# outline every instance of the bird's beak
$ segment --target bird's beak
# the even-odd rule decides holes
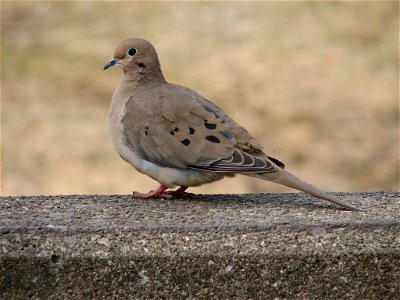
[[[115,58],[111,59],[104,67],[103,70],[105,70],[113,66],[119,62],[119,59]]]

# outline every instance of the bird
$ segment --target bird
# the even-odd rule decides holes
[[[239,174],[270,181],[296,189],[318,198],[329,201],[347,210],[357,211],[357,208],[330,195],[286,171],[284,163],[277,159],[266,154],[263,148],[249,132],[226,113],[223,109],[193,90],[179,85],[167,82],[163,74],[155,47],[144,38],[128,38],[119,42],[115,49],[113,58],[105,64],[103,71],[117,65],[123,72],[123,76],[112,97],[109,112],[109,129],[112,142],[117,153],[137,170],[160,183],[159,187],[146,193],[134,192],[134,196],[141,199],[182,197],[191,194],[186,192],[188,187],[198,186],[220,180],[225,177],[232,177]]]

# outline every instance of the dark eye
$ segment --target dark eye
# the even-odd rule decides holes
[[[137,53],[137,49],[133,48],[129,48],[127,52],[127,53],[129,56],[133,56]]]

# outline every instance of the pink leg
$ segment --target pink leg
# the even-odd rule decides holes
[[[188,193],[184,191],[189,187],[185,186],[182,186],[177,189],[178,190],[172,191],[171,191],[166,192],[172,195],[172,196],[179,197],[190,197],[194,195],[193,193]]]
[[[133,193],[134,196],[141,199],[162,198],[171,199],[175,197],[192,196],[194,195],[191,193],[186,193],[185,190],[189,187],[183,186],[179,187],[177,190],[173,191],[166,191],[167,187],[163,185],[161,185],[156,189],[146,193],[134,192]]]
[[[161,185],[156,189],[146,193],[134,192],[133,193],[134,196],[141,199],[147,199],[160,197],[161,198],[165,198],[169,199],[173,197],[173,196],[166,192],[164,191],[168,188],[166,186],[162,185]]]

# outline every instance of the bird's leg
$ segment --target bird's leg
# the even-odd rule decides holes
[[[143,199],[160,198],[171,199],[175,197],[190,197],[194,195],[193,193],[188,193],[184,191],[189,187],[185,186],[180,186],[177,190],[171,191],[166,191],[167,187],[163,185],[161,185],[156,189],[146,193],[134,192],[133,193],[134,196],[138,198]]]
[[[134,196],[141,199],[147,199],[160,197],[158,198],[165,198],[170,199],[174,196],[169,193],[164,191],[168,188],[166,186],[162,185],[161,185],[156,189],[146,193],[134,192],[133,193]]]
[[[178,194],[185,193],[186,189],[188,189],[188,187],[186,186],[182,186],[177,189],[178,190],[173,191],[173,192]]]
[[[169,191],[165,192],[167,193],[174,197],[191,197],[195,195],[192,193],[188,193],[184,191],[189,187],[185,186],[182,186],[177,189],[177,190],[173,191]]]

